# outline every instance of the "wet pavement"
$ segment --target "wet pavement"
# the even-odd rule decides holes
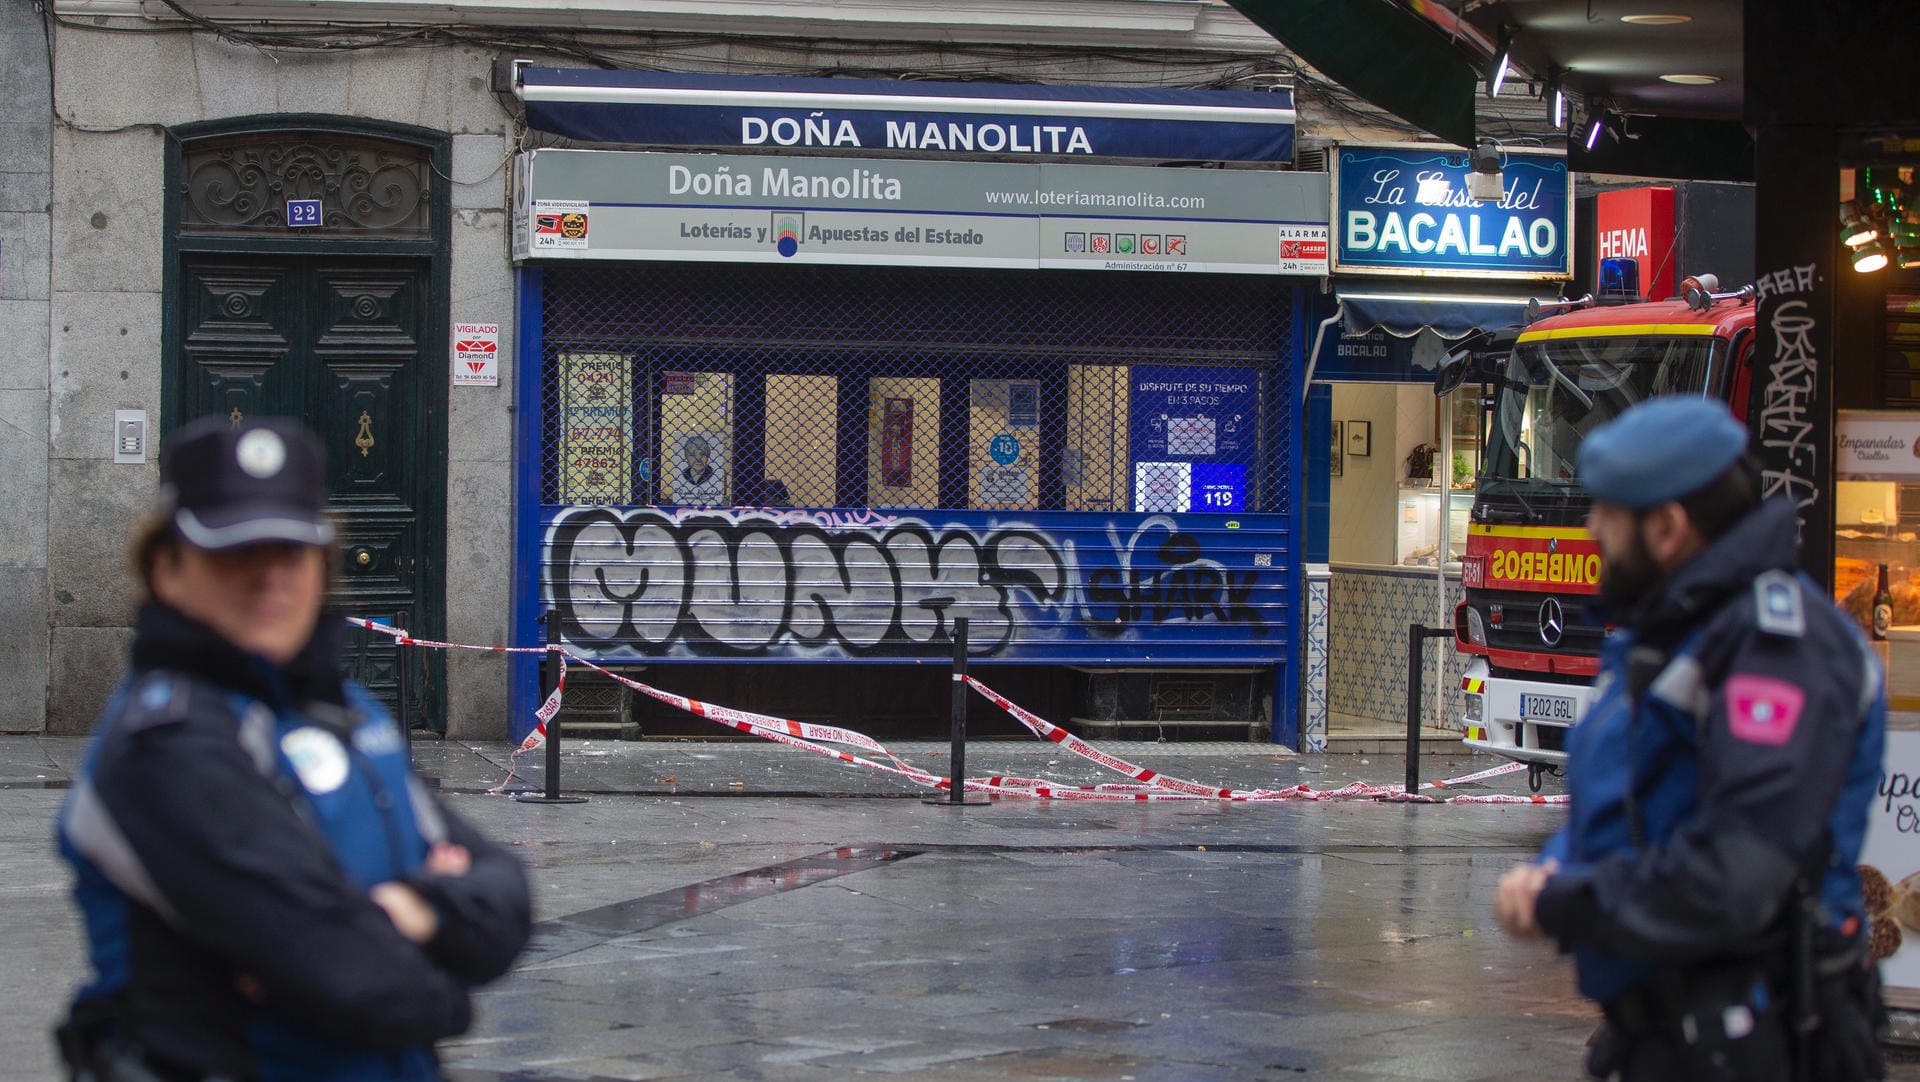
[[[415,759],[456,810],[517,849],[533,872],[539,927],[532,947],[512,975],[478,994],[475,1030],[442,1049],[453,1080],[971,1078],[1072,1079],[1572,1080],[1595,1014],[1572,993],[1570,967],[1543,948],[1506,939],[1490,916],[1494,880],[1562,823],[1559,806],[1277,802],[1271,804],[999,801],[962,808],[925,804],[917,786],[786,747],[739,742],[585,742],[567,747],[561,779],[588,803],[542,807],[487,793],[505,777],[505,746],[421,741]],[[0,964],[9,975],[0,1022],[0,1078],[51,1077],[46,1030],[82,969],[78,940],[47,836],[80,742],[68,738],[0,737]],[[1166,774],[1237,788],[1399,781],[1404,760],[1386,756],[1299,757],[1262,744],[1103,744]],[[1042,776],[1067,784],[1119,779],[1039,742],[972,744],[967,773]],[[1462,755],[1423,756],[1427,777],[1462,775],[1496,761]],[[902,759],[944,773],[944,745],[895,744]],[[1524,773],[1466,791],[1526,793]],[[536,754],[520,776],[540,783]]]

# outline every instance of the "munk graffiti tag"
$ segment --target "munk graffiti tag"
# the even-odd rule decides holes
[[[967,617],[973,654],[1001,656],[1027,645],[1119,639],[1144,627],[1179,625],[1228,629],[1241,638],[1267,638],[1270,629],[1260,596],[1281,590],[1277,577],[1210,559],[1200,539],[1167,516],[1132,517],[1130,534],[1110,522],[1102,529],[1058,530],[1022,523],[932,525],[920,519],[807,512],[746,510],[669,513],[649,508],[574,507],[560,511],[547,532],[544,586],[569,640],[606,657],[845,656],[921,656],[949,638],[953,619]]]

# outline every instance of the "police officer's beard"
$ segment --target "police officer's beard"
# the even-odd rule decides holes
[[[1603,606],[1613,612],[1622,613],[1638,608],[1664,580],[1664,573],[1652,556],[1637,525],[1626,551],[1610,555],[1604,560],[1599,585],[1599,598]]]

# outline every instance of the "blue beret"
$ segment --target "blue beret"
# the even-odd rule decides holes
[[[1645,510],[1689,495],[1713,481],[1738,460],[1747,446],[1747,431],[1721,403],[1701,397],[1661,396],[1637,404],[1585,436],[1578,453],[1578,480],[1598,500],[1632,510]]]

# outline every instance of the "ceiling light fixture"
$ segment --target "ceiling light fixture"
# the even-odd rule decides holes
[[[1562,70],[1554,66],[1550,69],[1546,87],[1551,103],[1551,114],[1552,126],[1557,130],[1564,129],[1566,125],[1566,101],[1564,88],[1562,84]]]
[[[1624,128],[1624,119],[1607,104],[1601,101],[1589,101],[1587,125],[1584,140],[1585,149],[1591,151],[1595,149],[1603,133],[1618,142],[1623,136]]]
[[[1514,28],[1502,25],[1499,34],[1498,45],[1488,86],[1488,97],[1497,98],[1511,66],[1511,50]]]
[[[1882,241],[1875,239],[1855,248],[1852,254],[1853,267],[1857,272],[1870,273],[1884,269],[1890,263],[1887,247]]]
[[[1911,169],[1864,167],[1857,169],[1852,187],[1854,198],[1839,204],[1840,240],[1850,249],[1849,256],[1856,271],[1866,273],[1878,271],[1893,263],[1906,271],[1920,266],[1920,188]]]
[[[1712,75],[1700,74],[1668,74],[1659,76],[1660,80],[1672,84],[1690,86],[1701,86],[1712,85],[1721,81],[1721,77]]]
[[[1895,218],[1890,222],[1889,237],[1892,243],[1894,262],[1901,269],[1905,270],[1920,266],[1920,223],[1904,218]]]
[[[1467,190],[1470,197],[1479,202],[1497,201],[1503,198],[1505,187],[1502,173],[1501,154],[1498,144],[1489,139],[1477,144],[1469,156],[1470,171],[1467,177]]]
[[[1692,21],[1692,17],[1688,15],[1674,14],[1637,14],[1620,16],[1621,21],[1634,25],[1645,26],[1666,26],[1683,24]]]
[[[1842,224],[1841,241],[1850,248],[1857,248],[1879,238],[1879,230],[1861,211],[1856,202],[1846,202],[1841,205],[1841,218]]]

